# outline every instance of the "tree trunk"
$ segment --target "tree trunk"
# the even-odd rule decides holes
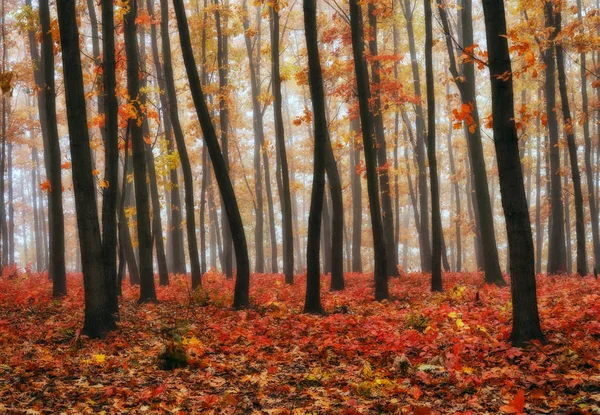
[[[331,255],[332,255],[331,246],[332,237],[331,228],[331,218],[328,200],[327,191],[329,185],[326,181],[325,190],[326,188],[323,202],[322,215],[322,225],[323,231],[321,234],[321,249],[323,258],[322,271],[323,274],[327,274],[331,273],[332,260]],[[327,164],[327,155],[326,157],[326,166]]]
[[[281,81],[279,55],[280,55],[279,10],[281,6],[278,0],[271,3],[269,8],[271,40],[272,88],[274,99],[273,103],[277,158],[280,169],[281,189],[280,198],[282,213],[282,225],[283,269],[286,283],[293,284],[294,276],[294,256],[293,237],[292,212],[289,171],[286,151],[282,108]],[[336,245],[341,244],[343,235],[333,241],[336,250],[341,248]],[[332,285],[335,277],[337,280],[336,287],[340,285],[339,276],[332,275]],[[338,232],[343,233],[343,216],[341,216],[342,225]],[[343,289],[343,269],[340,273],[342,278],[341,283]],[[335,158],[332,162],[335,166]],[[340,199],[341,197],[341,186],[340,188]],[[343,254],[340,259],[343,260]]]
[[[430,0],[424,0],[425,26],[425,55],[426,77],[427,107],[427,153],[429,165],[432,214],[432,257],[431,261],[432,265],[431,288],[433,292],[443,292],[441,269],[442,246],[443,242],[440,207],[436,151],[435,112],[435,97],[432,50],[433,45],[432,13]]]
[[[235,309],[247,308],[249,304],[249,276],[250,272],[248,252],[243,224],[232,184],[228,174],[226,159],[226,154],[221,153],[216,133],[210,116],[197,72],[183,0],[173,0],[174,7],[177,20],[182,53],[190,87],[197,115],[199,119],[205,141],[212,163],[217,182],[219,186],[232,237],[236,252],[237,277],[234,292],[234,304]],[[188,195],[186,190],[186,200]]]
[[[431,272],[431,248],[429,236],[429,226],[428,215],[423,213],[429,211],[428,204],[427,174],[425,163],[425,130],[423,109],[420,101],[415,107],[416,117],[416,144],[415,153],[418,171],[419,210],[422,212],[419,225],[419,239],[421,263],[422,272]],[[413,79],[414,91],[415,96],[422,97],[420,83],[419,68],[416,51],[413,24],[413,9],[410,0],[401,0],[403,11],[407,26],[406,28],[407,32]]]
[[[367,173],[367,182],[370,207],[372,231],[373,235],[375,263],[374,267],[375,295],[376,300],[380,301],[389,298],[386,247],[385,243],[383,226],[380,212],[379,193],[377,173],[376,144],[372,138],[373,128],[369,106],[370,96],[370,88],[367,67],[364,58],[364,37],[362,13],[361,7],[356,0],[349,0],[350,10],[352,46],[359,101],[360,115]]]
[[[595,195],[592,159],[592,144],[590,135],[589,114],[587,80],[587,66],[586,53],[581,51],[579,60],[580,68],[581,90],[581,99],[583,115],[584,117],[583,124],[584,144],[585,142],[584,154],[585,168],[591,227],[592,231],[593,255],[593,269],[598,270],[600,265],[600,248],[599,223],[598,213]],[[582,0],[577,0],[578,14],[578,20],[582,22]]]
[[[566,248],[567,257],[566,268],[567,274],[572,274],[572,265],[573,261],[572,252],[571,226],[570,213],[570,199],[569,195],[570,191],[569,186],[568,175],[565,174],[563,177],[563,195],[564,211],[565,221],[564,226],[565,230]],[[566,165],[568,161],[568,150],[565,146],[563,149],[563,163]]]
[[[587,275],[587,265],[586,244],[585,225],[584,206],[579,165],[577,158],[577,146],[575,142],[574,127],[571,115],[567,91],[563,48],[562,43],[555,43],[559,88],[564,126],[564,130],[566,134],[571,170],[571,175],[573,187],[576,221],[576,244],[577,248],[576,271],[581,276]],[[555,20],[554,24],[557,31],[560,32],[561,28],[562,15],[559,9],[555,14]]]
[[[197,243],[194,207],[194,181],[189,158],[182,128],[179,120],[177,100],[173,71],[171,60],[171,51],[168,22],[169,16],[168,0],[161,0],[161,33],[165,78],[167,93],[167,102],[174,135],[180,159],[183,176],[185,195],[184,200],[186,212],[186,223],[188,250],[190,265],[192,284],[193,289],[197,288],[201,283],[201,274]],[[196,77],[198,77],[197,72],[194,72]]]
[[[511,338],[513,345],[518,346],[530,341],[544,339],[540,326],[537,304],[533,243],[522,170],[519,156],[518,137],[514,120],[514,103],[512,78],[504,79],[505,74],[512,74],[511,64],[508,46],[504,6],[504,0],[483,0],[483,6],[487,39],[492,97],[493,134],[498,166],[502,203],[505,215],[508,241],[510,249],[511,277],[511,289],[513,312],[513,324]]]
[[[102,211],[102,245],[107,294],[112,312],[118,313],[117,282],[117,213],[119,152],[118,119],[118,103],[116,95],[116,68],[114,22],[114,5],[112,0],[102,0],[103,52],[103,90],[99,97],[99,102],[103,107],[105,121],[103,134],[105,154],[105,165],[104,178],[107,186],[103,188]],[[93,2],[89,1],[88,7],[93,7]]]
[[[562,273],[566,271],[566,255],[564,225],[564,214],[562,200],[562,189],[560,177],[560,160],[558,144],[558,122],[555,110],[556,106],[556,81],[555,74],[556,68],[554,39],[558,31],[555,26],[552,2],[544,2],[545,27],[551,31],[548,46],[543,56],[545,65],[545,81],[544,85],[546,106],[547,123],[549,138],[550,171],[551,189],[551,217],[548,259],[548,274]]]
[[[535,217],[536,239],[536,252],[535,259],[536,257],[535,273],[539,275],[542,271],[542,258],[543,236],[543,229],[541,221],[541,160],[542,156],[541,149],[541,144],[542,138],[540,126],[540,117],[537,117],[536,122],[536,133],[537,137],[536,148],[536,173],[535,188],[536,186],[535,194],[536,206]],[[538,103],[541,102],[541,87],[538,91]]]
[[[79,45],[75,0],[61,0],[57,5],[62,54],[67,115],[71,152],[72,172],[82,263],[84,285],[85,317],[83,332],[91,337],[98,337],[115,328],[114,318],[111,312],[109,299],[107,295],[103,256],[96,200],[88,133],[84,90]]]
[[[32,196],[32,206],[34,218],[34,235],[36,258],[36,272],[41,273],[44,268],[43,263],[43,253],[41,229],[41,216],[38,212],[37,194],[39,187],[38,183],[37,170],[34,164],[31,170],[31,184],[32,188],[31,192]],[[38,152],[37,148],[34,144],[32,147],[32,159],[35,161],[38,157]]]
[[[177,168],[171,168],[169,171],[169,179],[170,201],[167,205],[167,212],[170,218],[170,225],[167,231],[167,256],[170,266],[172,274],[186,274],[186,269],[184,247],[182,224],[181,201],[179,187],[179,180]],[[167,88],[159,53],[156,23],[151,24],[151,43],[153,60],[155,68],[157,82],[159,89],[159,96],[165,136],[169,153],[174,153],[173,130],[167,95]],[[146,0],[146,6],[150,16],[154,16],[154,4],[153,0]],[[168,30],[168,21],[165,26],[161,26],[161,30]]]
[[[362,191],[361,174],[357,172],[357,167],[360,163],[360,149],[357,143],[357,139],[360,132],[359,119],[355,118],[351,120],[350,127],[352,138],[352,148],[350,153],[351,167],[350,175],[351,179],[352,203],[353,220],[352,235],[352,272],[362,273],[362,254],[361,250],[362,240]]]
[[[381,101],[381,65],[378,59],[377,30],[377,11],[373,2],[368,2],[368,20],[371,31],[369,41],[369,50],[372,58],[371,63],[371,71],[373,104],[372,108],[373,114],[373,124],[376,141],[376,146],[381,197],[382,214],[382,218],[384,229],[384,237],[386,246],[387,264],[387,271],[389,276],[394,277],[398,275],[396,248],[394,241],[394,218],[392,206],[391,192],[384,125]]]
[[[225,164],[226,173],[229,169],[228,144],[229,115],[228,102],[229,97],[228,88],[228,36],[226,31],[228,18],[226,13],[221,15],[219,0],[214,0],[215,10],[215,19],[217,35],[217,54],[219,81],[219,114],[222,154]],[[227,206],[222,209],[222,232],[225,267],[224,272],[227,278],[233,278],[233,266],[232,231],[228,224],[226,213]],[[221,203],[225,204],[223,198]],[[228,2],[224,5],[228,6]]]
[[[144,117],[141,106],[140,98],[140,84],[139,75],[140,71],[138,46],[136,34],[137,0],[131,0],[129,9],[124,18],[124,29],[125,49],[127,60],[127,87],[129,98],[129,103],[137,115],[137,119],[129,119],[129,127],[131,136],[136,210],[139,260],[140,278],[140,295],[139,302],[151,302],[156,301],[156,295],[154,281],[152,253],[151,226],[149,211],[150,206],[146,181],[147,177],[147,168],[146,153],[142,127],[140,122]]]
[[[326,172],[330,186],[331,206],[331,265],[331,280],[330,289],[333,291],[343,290],[345,285],[344,279],[343,266],[344,211],[343,208],[342,185],[337,165],[330,140],[329,134],[327,134],[325,161]]]
[[[325,105],[325,97],[321,67],[319,55],[316,7],[316,0],[303,0],[304,23],[308,60],[308,77],[313,110],[314,140],[314,147],[313,178],[308,226],[307,255],[307,281],[304,313],[323,314],[320,297],[319,241],[321,229],[321,224],[325,193],[325,171],[327,138],[328,134]]]
[[[462,217],[460,192],[456,168],[454,158],[454,152],[452,144],[452,121],[450,118],[447,137],[447,143],[449,162],[450,172],[452,179],[456,212],[453,220],[455,227],[456,249],[456,259],[455,272],[462,272],[462,249],[461,226],[461,221]],[[449,98],[447,102],[448,106],[448,115],[451,115]],[[447,82],[446,92],[446,96],[449,97],[449,85]]]
[[[49,161],[46,166],[47,174],[50,183],[49,196],[49,210],[48,214],[49,220],[50,247],[49,251],[50,265],[50,272],[53,282],[53,297],[65,296],[67,292],[66,281],[65,258],[64,219],[62,199],[61,163],[60,145],[56,117],[56,94],[54,76],[54,59],[53,40],[50,31],[50,12],[47,0],[41,0],[39,4],[40,21],[42,29],[42,72],[45,85],[44,92],[44,110],[45,122],[41,125],[45,125],[47,129],[48,145],[47,149]]]

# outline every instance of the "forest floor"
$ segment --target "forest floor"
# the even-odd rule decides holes
[[[80,275],[68,275],[69,296],[59,301],[51,298],[51,285],[44,276],[34,275],[0,279],[0,413],[55,414],[93,413],[164,414],[214,413],[235,414],[475,414],[522,413],[535,414],[600,413],[600,282],[590,277],[538,277],[539,311],[548,344],[533,344],[522,350],[509,345],[511,312],[510,289],[482,285],[482,274],[444,274],[445,293],[430,294],[428,277],[415,272],[390,281],[391,301],[375,303],[371,275],[347,274],[345,292],[328,293],[329,278],[323,278],[323,303],[328,316],[302,315],[305,277],[298,276],[294,286],[287,286],[280,275],[253,275],[251,282],[252,309],[244,311],[231,310],[233,282],[211,273],[203,281],[205,292],[189,295],[188,279],[173,277],[169,287],[156,287],[160,303],[137,305],[137,288],[125,283],[118,330],[102,340],[91,340],[79,334],[83,318],[83,289]],[[158,357],[167,347],[186,350],[189,366],[173,370],[161,370]]]

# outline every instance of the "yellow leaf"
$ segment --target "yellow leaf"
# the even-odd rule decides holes
[[[104,363],[105,361],[106,356],[103,354],[96,354],[93,356],[97,364],[98,363]]]
[[[457,316],[456,312],[450,312],[448,315],[448,317],[453,318],[453,319],[457,318]]]
[[[457,327],[460,328],[464,327],[464,323],[463,323],[462,319],[457,319],[456,322]]]

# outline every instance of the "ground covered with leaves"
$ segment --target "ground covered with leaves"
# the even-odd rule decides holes
[[[43,275],[25,275],[0,281],[0,413],[56,414],[93,413],[337,414],[414,413],[418,414],[551,413],[600,413],[600,282],[591,278],[539,276],[538,289],[541,317],[548,344],[533,344],[522,350],[509,345],[511,310],[509,289],[482,285],[482,274],[444,274],[445,293],[430,294],[427,275],[407,274],[390,282],[391,301],[380,303],[373,301],[372,276],[361,274],[347,274],[345,292],[328,293],[328,279],[323,280],[323,303],[328,316],[302,315],[305,277],[297,277],[294,287],[286,285],[280,275],[253,275],[251,293],[253,308],[243,311],[231,310],[233,282],[213,273],[203,279],[204,291],[190,294],[188,281],[182,277],[171,278],[171,286],[158,288],[159,304],[137,305],[137,288],[124,284],[119,330],[102,340],[91,340],[79,334],[83,316],[83,289],[80,275],[69,275],[69,297],[57,301],[51,298],[51,285]],[[185,361],[161,359],[165,350],[174,351]],[[186,367],[164,370],[186,362]]]

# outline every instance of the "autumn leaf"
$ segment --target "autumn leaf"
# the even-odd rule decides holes
[[[511,402],[507,405],[503,406],[499,409],[505,413],[522,413],[524,409],[525,405],[525,401],[524,390],[520,389]]]
[[[71,167],[71,163],[69,161],[65,161],[65,162],[61,164],[61,169],[65,170],[70,168]]]

